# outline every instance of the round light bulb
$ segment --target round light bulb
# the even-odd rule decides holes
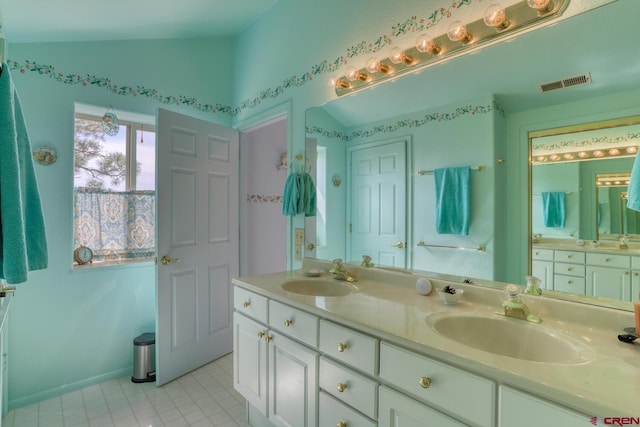
[[[356,80],[365,81],[367,80],[368,76],[360,71],[354,67],[349,67],[348,69],[347,67],[345,74],[347,78],[348,79],[354,81]]]
[[[560,160],[561,157],[559,155],[555,154],[551,155],[550,154],[550,159],[554,161],[556,161]]]
[[[471,35],[461,21],[455,21],[450,25],[448,29],[447,34],[450,40],[464,43],[468,43],[471,39]]]
[[[389,66],[386,65],[382,63],[377,59],[372,57],[368,60],[366,64],[366,68],[369,72],[373,73],[380,72],[384,73],[388,73],[390,70]]]
[[[483,17],[484,23],[488,26],[496,28],[498,30],[503,30],[509,27],[510,21],[507,17],[504,8],[499,4],[493,4],[486,9]]]
[[[605,154],[600,150],[595,150],[594,152],[593,150],[593,155],[596,157],[601,157]]]
[[[335,76],[329,79],[329,86],[333,87],[334,88],[339,88],[346,89],[351,87],[351,86],[348,82],[341,78],[336,78]]]
[[[633,154],[637,152],[637,147],[633,146],[626,148],[626,152],[630,154]]]
[[[394,47],[390,52],[389,59],[392,63],[397,64],[404,63],[410,66],[414,62],[414,58],[408,55],[402,48],[398,47]]]
[[[588,153],[583,151],[578,154],[578,157],[582,158],[585,159],[583,158],[588,158],[589,156],[589,154]]]
[[[437,55],[441,52],[441,48],[430,36],[426,34],[422,34],[417,38],[416,43],[416,48],[419,52],[428,53],[432,53],[433,55]]]
[[[614,148],[612,149],[610,149],[609,152],[610,155],[615,156],[620,154],[620,151],[618,149]]]
[[[537,10],[541,14],[550,12],[553,9],[554,5],[552,1],[550,0],[527,0],[527,3],[530,8]]]

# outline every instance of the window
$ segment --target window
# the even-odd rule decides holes
[[[118,134],[111,136],[103,131],[101,117],[76,113],[74,145],[75,158],[74,165],[74,248],[85,246],[92,250],[95,262],[134,260],[146,260],[155,256],[155,130],[152,126],[124,120],[121,114]]]

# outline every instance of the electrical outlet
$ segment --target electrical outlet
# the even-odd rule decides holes
[[[304,229],[300,228],[296,228],[295,230],[295,234],[294,238],[295,242],[295,245],[303,245],[304,243]]]
[[[294,254],[295,261],[302,261],[302,246],[300,245],[295,245],[295,256]]]

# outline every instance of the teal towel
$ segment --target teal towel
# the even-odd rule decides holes
[[[436,232],[439,234],[454,234],[469,235],[470,213],[470,167],[455,167],[453,168],[443,168],[434,170],[436,195]]]
[[[565,228],[565,192],[542,192],[543,211],[544,227],[552,227]]]
[[[4,71],[0,76],[0,217],[1,221],[0,232],[0,278],[4,278],[8,284],[21,283],[27,281],[27,272],[47,268],[48,259],[44,220],[31,152],[31,146],[21,106],[7,65],[3,64]]]
[[[316,215],[316,190],[311,175],[307,173],[292,172],[287,178],[284,189],[282,212],[284,216],[295,216],[299,214],[303,214],[308,217]]]
[[[638,156],[636,156],[632,169],[629,183],[627,193],[628,197],[627,202],[627,207],[631,209],[636,211],[640,211],[640,161],[638,160]]]

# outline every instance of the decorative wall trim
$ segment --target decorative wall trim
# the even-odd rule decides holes
[[[569,149],[582,149],[601,148],[605,145],[605,149],[612,146],[627,145],[638,145],[640,142],[640,132],[630,132],[625,134],[612,137],[607,135],[601,136],[596,136],[588,138],[577,138],[558,141],[551,143],[536,143],[535,138],[532,142],[532,149],[534,153],[543,152],[550,152],[561,151]]]
[[[337,71],[341,67],[348,63],[349,59],[362,55],[374,53],[392,44],[394,40],[401,36],[426,30],[446,19],[451,19],[457,9],[474,3],[479,3],[483,0],[455,0],[446,7],[436,8],[429,16],[420,18],[412,16],[403,21],[392,26],[388,34],[381,35],[372,41],[363,41],[347,48],[345,54],[331,60],[325,60],[312,66],[310,70],[299,76],[294,75],[282,81],[281,85],[261,91],[259,95],[251,99],[244,100],[236,107],[219,104],[209,104],[200,102],[194,98],[181,95],[171,95],[161,94],[157,89],[149,88],[140,85],[134,86],[124,86],[113,84],[109,78],[90,75],[65,74],[60,72],[56,72],[55,66],[40,64],[34,61],[26,60],[22,63],[14,60],[6,60],[10,70],[19,70],[20,74],[25,74],[29,71],[38,75],[51,78],[58,82],[65,84],[98,87],[118,95],[147,97],[163,104],[190,107],[203,112],[218,113],[234,116],[245,110],[260,105],[263,101],[281,96],[287,89],[304,86],[316,76]]]
[[[283,196],[279,195],[253,195],[247,194],[246,202],[263,203],[282,203],[283,201]]]
[[[336,139],[347,142],[357,138],[367,138],[380,134],[391,133],[404,128],[418,128],[434,122],[446,122],[469,116],[498,112],[503,117],[505,117],[505,113],[502,107],[494,100],[491,104],[485,105],[470,105],[456,108],[453,112],[443,113],[429,113],[419,118],[409,118],[386,124],[380,124],[368,129],[363,129],[350,133],[346,133],[333,130],[329,130],[316,126],[307,126],[305,129],[307,135],[319,135],[328,139]]]

